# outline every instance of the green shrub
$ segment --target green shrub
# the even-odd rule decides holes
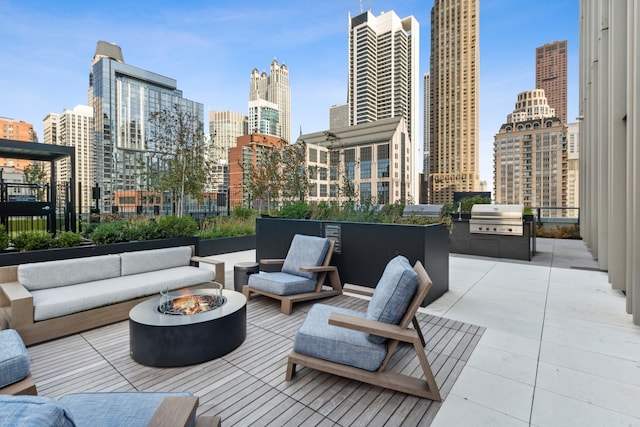
[[[254,210],[250,208],[246,208],[241,206],[237,206],[232,210],[232,215],[234,218],[245,219],[255,218],[256,214]]]
[[[130,224],[125,221],[116,221],[114,222],[108,222],[102,223],[93,230],[89,236],[90,240],[96,245],[116,243],[129,241],[129,236],[126,234]]]
[[[48,249],[52,246],[53,238],[48,232],[40,231],[25,231],[17,234],[11,238],[14,248],[19,251],[24,251],[44,249]]]
[[[307,219],[311,218],[311,214],[312,212],[309,206],[305,203],[301,201],[292,204],[284,205],[278,213],[278,217],[284,218],[295,219]]]
[[[157,218],[157,226],[151,226],[160,236],[160,238],[165,238],[188,237],[196,235],[198,231],[198,223],[192,217],[188,216],[177,217],[175,216],[161,216]]]
[[[69,232],[62,232],[57,234],[52,243],[52,247],[61,248],[80,246],[83,240],[83,236],[79,233]]]
[[[212,218],[207,218],[202,224],[201,229],[198,233],[198,236],[203,239],[230,237],[249,235],[255,234],[255,218],[253,217],[246,219],[231,217],[216,217]]]
[[[4,250],[8,247],[9,243],[9,237],[5,230],[4,226],[0,224],[0,250]]]

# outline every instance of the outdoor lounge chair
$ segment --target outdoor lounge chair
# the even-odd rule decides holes
[[[288,358],[286,378],[289,382],[295,374],[297,364],[351,379],[437,401],[442,399],[426,356],[422,337],[418,330],[408,327],[415,317],[417,310],[432,285],[431,279],[419,260],[412,269],[406,257],[397,256],[388,263],[369,303],[366,314],[355,310],[321,304],[314,304],[297,333],[294,342],[294,347]],[[411,343],[416,353],[425,378],[417,377],[384,370],[400,342]]]
[[[248,285],[243,286],[243,293],[248,301],[252,292],[282,301],[281,302],[281,312],[285,314],[291,314],[293,303],[343,294],[337,267],[329,265],[333,251],[334,241],[326,238],[296,234],[293,238],[285,259],[261,259],[259,264],[266,265],[283,264],[280,272],[262,272],[248,276]],[[328,275],[331,289],[322,287]]]

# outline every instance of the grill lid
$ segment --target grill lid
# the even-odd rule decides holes
[[[485,204],[474,204],[471,210],[471,218],[478,220],[490,220],[494,221],[505,220],[522,220],[523,216],[523,205],[519,204],[514,205],[512,204],[507,205]]]

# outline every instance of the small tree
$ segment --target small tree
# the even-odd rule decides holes
[[[42,165],[38,162],[33,162],[24,168],[23,175],[23,179],[26,184],[37,185],[36,194],[37,200],[42,200],[44,193],[42,186],[46,181],[46,174]]]
[[[177,103],[173,106],[151,114],[150,120],[151,126],[149,142],[151,146],[150,155],[154,168],[150,168],[151,183],[158,191],[169,191],[175,204],[175,215],[180,217],[183,213],[183,203],[186,195],[191,195],[200,201],[209,173],[209,167],[205,157],[203,124],[194,112],[184,110]]]

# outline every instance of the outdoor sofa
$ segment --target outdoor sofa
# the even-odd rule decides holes
[[[194,246],[174,247],[72,259],[40,262],[0,268],[0,324],[0,329],[12,328],[17,330],[27,346],[127,319],[130,309],[144,299],[163,291],[194,287],[207,287],[206,283],[215,280],[224,285],[224,262],[194,256]],[[213,270],[197,267],[200,262],[215,265],[215,276]]]

